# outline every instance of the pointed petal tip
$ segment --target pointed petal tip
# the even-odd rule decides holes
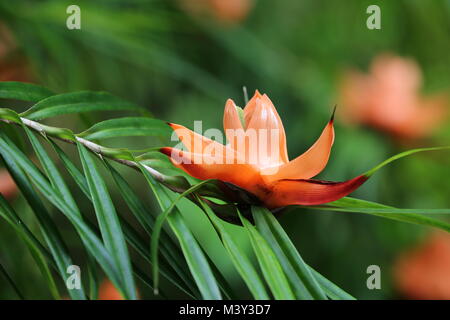
[[[225,106],[228,107],[229,105],[233,106],[237,106],[236,105],[233,99],[229,98],[226,100],[226,102]]]
[[[172,128],[174,130],[175,130],[179,127],[181,126],[174,123],[168,122],[165,123]]]
[[[187,129],[187,128],[181,125],[169,122],[166,122],[167,124],[168,125],[175,131],[179,129]]]
[[[291,205],[319,205],[337,200],[348,195],[360,187],[360,186],[369,179],[366,175],[361,175],[349,180],[342,182],[336,182],[308,179],[283,179],[276,182],[272,190],[272,194],[265,201],[266,205],[271,208],[281,207]]]
[[[164,148],[160,148],[159,151],[160,152],[170,157],[172,150],[172,148],[170,147],[162,147]]]
[[[333,123],[334,121],[336,111],[337,107],[337,104],[335,105],[334,106],[331,117],[330,118],[329,123]]]

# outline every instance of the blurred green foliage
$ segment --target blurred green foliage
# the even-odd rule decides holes
[[[186,14],[177,1],[111,0],[83,1],[53,0],[36,0],[0,1],[0,20],[13,34],[18,45],[14,54],[26,60],[29,66],[30,79],[57,92],[87,89],[104,90],[146,107],[157,117],[191,127],[194,120],[203,120],[203,127],[221,127],[224,101],[231,96],[239,106],[245,105],[241,87],[245,85],[251,94],[255,88],[268,94],[277,107],[286,129],[290,156],[295,157],[311,145],[324,126],[337,99],[340,76],[348,68],[367,69],[371,60],[380,53],[389,52],[414,58],[422,68],[424,75],[424,92],[429,93],[450,89],[450,0],[400,0],[396,1],[362,0],[345,1],[331,0],[274,1],[257,0],[245,21],[233,24],[220,22],[211,17]],[[428,231],[418,227],[370,217],[343,213],[310,212],[297,208],[280,219],[307,262],[340,286],[359,298],[399,298],[391,283],[391,265],[398,253],[413,244]],[[450,173],[449,157],[424,153],[396,163],[381,171],[368,183],[354,194],[358,197],[400,207],[429,208],[450,207]],[[336,140],[328,167],[320,177],[329,180],[344,180],[363,172],[401,148],[386,135],[363,127],[349,128],[341,125],[338,118],[336,122]],[[49,298],[49,293],[39,289],[42,282],[25,248],[5,224],[0,222],[0,260],[24,291],[26,297]],[[218,260],[229,277],[238,277],[216,241],[210,241],[212,233],[200,211],[186,201],[184,214],[188,217],[194,231]],[[81,7],[82,30],[67,30],[66,25],[66,7],[74,2]],[[380,265],[382,272],[382,290],[368,290],[366,286],[366,267],[372,264]],[[381,7],[382,30],[366,29],[366,7],[374,3]],[[419,143],[424,146],[449,144],[450,128],[448,122],[435,137]],[[80,120],[70,117],[60,119],[59,126],[75,127],[106,118],[99,116]],[[74,237],[73,231],[61,216],[53,215],[67,238]],[[0,298],[15,298],[0,277]],[[241,228],[230,226],[230,231],[244,240]],[[131,147],[136,141],[121,140],[116,144]],[[24,202],[19,198],[14,204],[20,212]],[[150,140],[149,145],[159,144]]]

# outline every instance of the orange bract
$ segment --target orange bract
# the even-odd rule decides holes
[[[162,148],[161,152],[169,156],[173,164],[195,178],[204,180],[209,179],[216,179],[236,185],[255,195],[269,208],[276,208],[291,205],[315,205],[333,201],[349,194],[367,180],[367,176],[360,176],[345,182],[333,182],[314,180],[309,180],[324,169],[328,161],[334,140],[333,117],[325,127],[321,135],[311,148],[294,160],[289,161],[287,152],[285,131],[281,120],[272,102],[266,94],[262,95],[257,91],[243,110],[243,122],[239,115],[238,108],[231,99],[226,102],[224,116],[224,128],[229,144],[225,145],[207,138],[184,127],[176,124],[170,124],[186,148],[186,151],[168,147]]]

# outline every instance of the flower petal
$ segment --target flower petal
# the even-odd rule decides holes
[[[324,129],[321,135],[315,143],[304,153],[290,162],[279,167],[275,174],[267,176],[268,181],[272,181],[284,179],[308,179],[317,175],[324,169],[328,161],[334,140],[334,130],[333,125],[334,111],[333,116]]]
[[[232,99],[228,99],[225,106],[224,117],[223,122],[224,130],[231,129],[235,130],[238,129],[243,129],[241,121],[239,117],[238,111],[235,109],[237,108],[233,100]]]
[[[188,151],[193,152],[201,153],[210,143],[217,143],[181,125],[176,124],[172,123],[167,124],[172,128]]]
[[[245,131],[248,133],[252,130],[256,131],[256,135],[258,136],[257,151],[259,158],[259,165],[263,167],[268,166],[273,166],[288,162],[285,131],[281,120],[273,104],[266,94],[261,96],[258,91],[249,103],[244,111],[247,126]]]
[[[251,165],[235,163],[228,164],[225,159],[218,157],[212,157],[201,154],[196,154],[169,147],[160,148],[160,151],[170,157],[173,164],[195,178],[203,180],[210,179],[216,179],[234,184],[244,189],[254,192],[257,185],[263,185],[263,182],[257,168]]]
[[[203,154],[205,153],[212,157],[220,156],[223,157],[231,157],[232,160],[237,163],[238,156],[234,150],[229,147],[201,135],[181,125],[170,123],[169,124],[188,151],[197,154]],[[243,160],[239,160],[239,163],[244,161]]]
[[[361,175],[353,179],[343,182],[334,182],[315,180],[300,179],[296,180],[287,179],[276,182],[272,188],[271,193],[264,201],[267,207],[272,208],[276,208],[291,205],[318,205],[337,200],[351,193],[364,183],[369,178],[365,175]]]
[[[252,117],[256,107],[256,100],[262,98],[262,96],[258,90],[256,90],[254,95],[247,103],[244,109],[244,118],[246,126],[247,128],[247,126],[250,121],[250,120]]]
[[[226,136],[230,144],[230,147],[234,149],[237,143],[237,138],[236,133],[244,131],[236,106],[233,100],[228,99],[225,106],[223,125]]]

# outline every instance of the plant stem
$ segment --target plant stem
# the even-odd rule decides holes
[[[133,168],[139,170],[138,164],[134,161],[124,159],[116,158],[110,155],[103,153],[104,147],[91,141],[82,138],[75,135],[76,141],[83,145],[89,150],[95,154],[100,157],[106,157],[114,161]],[[75,142],[69,139],[65,139],[48,133],[45,128],[45,126],[43,126],[38,122],[21,117],[20,119],[24,125],[41,134],[51,136],[57,139],[68,143],[75,144]],[[140,164],[158,181],[164,183],[165,181],[165,176],[158,171],[144,164]],[[0,121],[10,124],[17,124],[16,122],[4,119],[0,119]]]

